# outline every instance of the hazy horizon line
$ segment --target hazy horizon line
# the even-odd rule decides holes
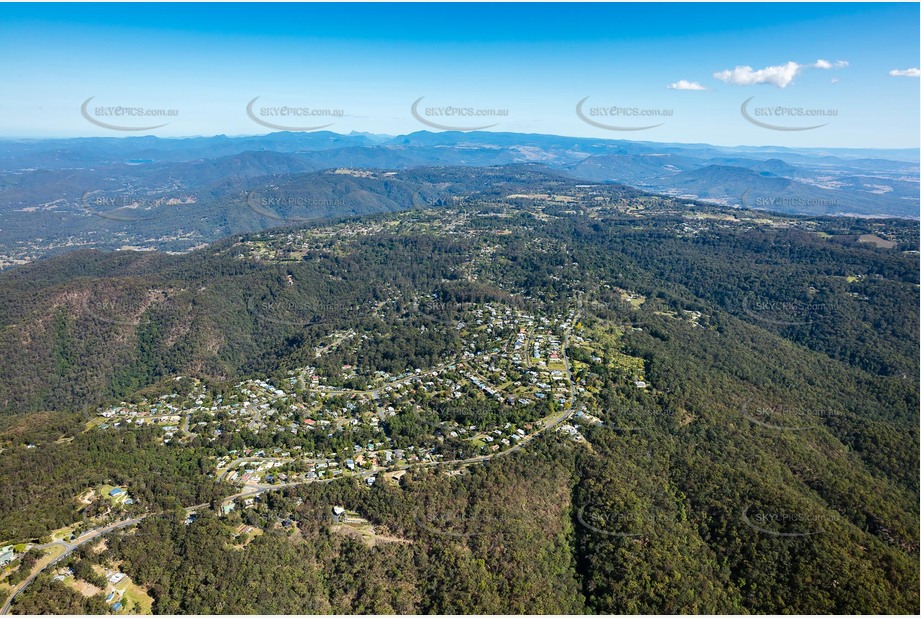
[[[690,147],[699,146],[733,149],[773,149],[793,151],[811,150],[840,151],[854,150],[875,151],[917,151],[921,159],[921,144],[914,146],[824,146],[820,145],[800,146],[787,146],[775,144],[738,144],[732,145],[707,142],[681,142],[599,137],[580,135],[511,131],[433,131],[422,129],[408,133],[393,134],[362,131],[352,131],[345,133],[328,130],[306,131],[273,131],[265,133],[217,134],[199,134],[164,136],[152,134],[134,135],[68,135],[52,136],[0,135],[0,141],[40,141],[97,139],[102,140],[124,140],[148,138],[163,140],[184,140],[220,138],[239,139],[266,137],[277,135],[306,135],[331,134],[344,137],[357,136],[368,136],[381,139],[381,144],[388,140],[419,134],[438,135],[442,134],[457,135],[484,135],[488,134],[567,138],[568,139],[582,139],[603,142],[623,142],[639,144],[658,144]]]

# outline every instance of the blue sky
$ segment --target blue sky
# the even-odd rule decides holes
[[[425,121],[462,128],[497,123],[491,130],[711,144],[862,147],[919,147],[919,8],[918,4],[463,4],[312,4],[56,5],[0,5],[0,137],[256,134],[271,131],[247,116],[246,105],[257,96],[254,116],[284,126],[330,125],[327,130],[400,134],[432,128]],[[96,108],[122,106],[179,111],[168,118],[105,116]],[[92,96],[87,112],[93,119],[124,128],[167,123],[162,128],[129,133],[101,127],[81,115],[81,105]],[[435,116],[442,106],[508,114],[484,118]],[[272,107],[342,111],[317,117],[270,116]],[[581,116],[616,129],[660,125],[632,132],[594,126],[576,114],[576,104],[585,98]],[[740,113],[743,101],[750,117],[776,128],[770,129],[749,121]],[[415,118],[409,107],[422,96],[418,112]],[[775,130],[820,125],[812,130]]]

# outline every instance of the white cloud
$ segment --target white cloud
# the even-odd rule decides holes
[[[850,64],[846,61],[842,61],[840,60],[833,63],[823,59],[819,59],[812,67],[825,70],[834,69],[846,68]]]
[[[770,66],[763,69],[755,70],[749,66],[738,66],[733,69],[729,69],[714,73],[713,77],[727,83],[738,85],[745,85],[768,84],[783,88],[790,84],[796,76],[804,67],[795,62],[790,61],[783,65]]]
[[[889,73],[890,76],[917,77],[921,77],[921,69],[917,68],[908,68],[910,69],[898,70],[900,69],[891,70]]]
[[[715,78],[728,83],[742,86],[764,84],[773,85],[780,88],[785,88],[792,83],[797,76],[804,70],[810,68],[816,68],[826,70],[844,68],[848,66],[848,62],[840,60],[835,62],[819,59],[814,64],[804,65],[791,61],[782,65],[770,66],[763,69],[755,70],[749,66],[738,66],[733,69],[724,70],[713,74]]]
[[[683,79],[668,85],[667,88],[677,90],[704,91],[708,89],[697,82],[685,80]]]

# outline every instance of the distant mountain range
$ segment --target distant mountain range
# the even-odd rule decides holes
[[[306,219],[382,212],[414,207],[420,190],[437,193],[439,180],[429,173],[408,183],[405,172],[416,169],[483,168],[526,165],[535,173],[561,174],[585,182],[626,184],[647,191],[732,207],[768,210],[786,214],[919,218],[919,152],[914,150],[798,149],[771,147],[719,147],[702,144],[664,144],[545,135],[483,132],[419,132],[397,137],[321,132],[307,133],[281,132],[262,136],[171,139],[148,137],[0,141],[0,268],[77,247],[136,248],[181,251],[229,235]],[[461,179],[466,191],[478,172]]]

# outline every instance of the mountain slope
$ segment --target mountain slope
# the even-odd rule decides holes
[[[304,437],[284,431],[158,441],[158,430],[63,428],[40,430],[0,425],[0,476],[17,479],[0,502],[0,530],[15,538],[68,522],[72,494],[111,478],[166,512],[146,519],[135,532],[115,533],[106,555],[153,593],[156,611],[210,613],[235,602],[251,611],[427,611],[650,613],[700,612],[909,613],[918,608],[918,511],[917,254],[854,242],[833,219],[805,221],[685,204],[613,187],[604,190],[522,168],[514,176],[497,169],[459,203],[233,237],[186,256],[76,252],[0,275],[2,398],[8,412],[54,408],[58,414],[90,404],[169,396],[179,375],[196,376],[229,396],[229,386],[249,376],[283,377],[306,364],[337,373],[346,365],[365,376],[381,370],[396,376],[478,354],[485,328],[468,317],[514,307],[532,316],[577,315],[567,347],[579,404],[588,416],[571,418],[583,440],[549,429],[518,450],[468,466],[409,466],[398,483],[381,480],[369,489],[360,477],[267,491],[260,506],[218,518],[203,510],[195,523],[170,508],[239,491],[212,481],[209,461],[241,448],[289,450]],[[379,542],[354,539],[328,524],[329,505],[341,505],[367,520]],[[482,414],[488,402],[463,396],[455,404],[435,403],[444,416]],[[873,227],[915,248],[917,225],[895,221]],[[265,598],[248,594],[252,583],[276,572],[287,573]],[[46,609],[52,584],[22,599],[22,608]],[[355,348],[328,350],[326,344],[352,334]],[[432,441],[433,453],[451,448],[448,435]],[[164,472],[161,480],[139,473],[147,463]],[[248,524],[262,533],[248,540],[235,531]],[[639,387],[628,367],[640,367],[645,386]]]

